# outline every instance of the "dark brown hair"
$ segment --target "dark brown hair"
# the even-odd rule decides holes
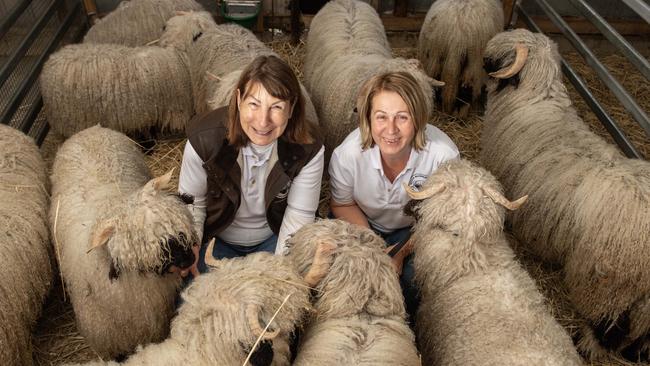
[[[305,119],[305,101],[297,78],[290,67],[277,56],[258,56],[244,69],[231,96],[229,108],[228,132],[227,136],[229,144],[238,147],[243,147],[248,143],[249,139],[242,129],[237,101],[237,91],[239,90],[243,99],[252,86],[257,83],[261,84],[269,94],[276,98],[286,101],[293,107],[293,111],[288,121],[286,129],[283,134],[284,139],[292,143],[305,144],[314,143],[314,134],[311,122]]]

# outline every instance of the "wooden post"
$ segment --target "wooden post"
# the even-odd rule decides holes
[[[395,0],[394,5],[394,10],[393,15],[397,17],[405,17],[407,16],[408,6],[408,0]]]
[[[91,26],[95,24],[97,20],[97,10],[96,1],[94,0],[83,0],[84,9],[85,9],[90,25]]]
[[[512,20],[514,9],[516,2],[516,0],[503,0],[504,25],[504,28],[509,26],[509,25]]]

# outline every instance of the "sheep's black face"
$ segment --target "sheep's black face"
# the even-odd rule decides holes
[[[486,72],[486,73],[490,73],[498,71],[501,67],[501,60],[496,60],[488,57],[484,57],[483,60],[483,67]]]
[[[601,346],[609,350],[618,351],[626,359],[632,362],[643,362],[649,359],[648,351],[643,348],[649,335],[642,336],[632,341],[629,336],[631,326],[630,309],[621,314],[616,321],[612,323],[608,321],[604,320],[594,325],[593,330]]]
[[[172,265],[182,269],[188,268],[195,262],[195,256],[192,248],[191,243],[187,243],[187,236],[183,233],[179,233],[178,237],[169,237],[167,240],[166,245],[162,245],[167,255],[160,270],[160,274],[166,273]]]
[[[483,66],[484,70],[488,73],[495,72],[499,70],[504,67],[508,63],[503,59],[497,59],[486,57],[483,60]],[[497,93],[504,89],[508,86],[518,87],[520,82],[520,78],[519,74],[518,74],[506,79],[498,79],[498,84],[496,88]],[[509,58],[514,61],[514,56]],[[514,55],[514,50],[512,54]]]
[[[413,217],[415,221],[419,221],[420,217],[418,213],[418,209],[419,205],[422,201],[420,200],[414,200],[412,199],[404,206],[403,211],[405,215]]]
[[[252,354],[251,353],[250,364],[253,366],[268,366],[272,364],[274,353],[272,346],[272,342],[269,340],[265,340],[260,343]],[[250,351],[248,349],[247,355]]]

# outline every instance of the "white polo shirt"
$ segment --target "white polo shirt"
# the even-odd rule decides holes
[[[439,129],[431,125],[427,125],[425,130],[426,142],[425,148],[419,151],[412,149],[405,169],[399,173],[392,184],[384,174],[378,145],[362,151],[360,132],[358,128],[351,132],[341,144],[333,152],[329,166],[331,196],[334,201],[340,204],[356,203],[366,216],[371,226],[385,233],[413,225],[413,219],[403,214],[403,207],[410,200],[402,186],[402,182],[406,182],[413,187],[419,187],[438,167],[441,163],[460,157],[458,149],[449,137]]]

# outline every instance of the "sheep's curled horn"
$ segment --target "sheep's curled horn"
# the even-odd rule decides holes
[[[494,72],[490,73],[489,72],[489,76],[499,79],[507,79],[515,75],[520,72],[526,62],[528,55],[528,47],[520,43],[515,44],[515,51],[516,53],[515,60],[508,68],[504,68]]]
[[[496,203],[510,210],[516,210],[528,199],[528,194],[514,201],[510,201],[498,192],[490,188],[485,187],[481,189],[486,195]],[[421,191],[416,191],[403,181],[403,186],[406,192],[411,199],[422,200],[433,196],[441,192],[447,187],[442,183],[428,187]]]
[[[248,319],[249,326],[255,335],[259,336],[263,334],[262,340],[271,340],[279,335],[279,329],[264,333],[264,327],[262,327],[259,321],[259,314],[260,310],[258,305],[252,304],[248,304],[245,310],[247,321]],[[217,239],[213,238],[210,241],[206,250],[205,259],[205,264],[213,268],[218,268],[220,265],[220,261],[212,256],[214,245]]]

